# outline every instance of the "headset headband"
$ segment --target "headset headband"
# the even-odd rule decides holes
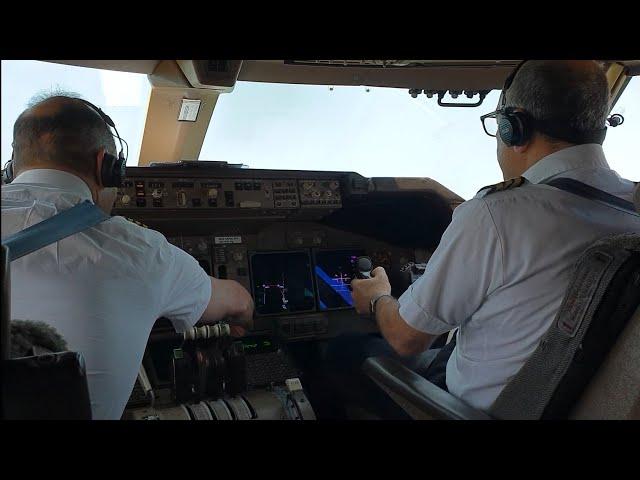
[[[595,143],[602,144],[605,138],[607,129],[606,127],[595,130],[579,130],[566,126],[566,122],[536,119],[530,113],[525,111],[525,115],[527,116],[531,126],[536,130],[551,137],[567,141],[573,144]],[[501,95],[499,109],[510,110],[512,114],[515,110],[511,107],[506,107],[506,92],[512,84],[517,73],[528,60],[522,60],[506,79],[503,88]]]
[[[128,144],[127,147],[127,156],[124,155],[123,139],[120,136],[114,123],[112,119],[98,107],[92,103],[84,99],[78,98],[76,99],[82,102],[97,113],[105,123],[109,127],[113,128],[115,135],[113,135],[117,138],[120,145],[120,151],[118,154],[118,159],[126,162],[126,158],[128,155]]]

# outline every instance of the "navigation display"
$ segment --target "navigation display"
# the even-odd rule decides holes
[[[310,257],[308,252],[297,251],[299,252],[282,252],[254,253],[251,258],[252,285],[256,312],[260,315],[307,312],[315,309]]]
[[[327,310],[347,308],[353,307],[353,300],[351,294],[350,286],[357,258],[365,254],[364,250],[356,249],[344,249],[340,250],[315,251],[315,265],[314,270],[318,296],[319,310]]]

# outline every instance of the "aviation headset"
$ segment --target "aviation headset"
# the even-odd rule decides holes
[[[593,143],[602,144],[606,134],[606,127],[601,129],[584,131],[568,127],[562,122],[535,119],[531,114],[525,111],[518,111],[513,107],[506,107],[506,93],[513,81],[517,73],[527,60],[523,60],[507,78],[503,87],[496,116],[498,134],[505,145],[509,147],[523,145],[530,139],[534,131],[538,131],[549,136],[567,141],[574,144],[580,144]],[[623,122],[614,124],[611,117],[608,120],[613,127]]]
[[[124,155],[123,140],[120,136],[113,120],[98,107],[87,100],[76,98],[97,113],[107,126],[112,128],[120,145],[120,150],[117,157],[109,153],[105,152],[100,173],[101,184],[105,187],[120,187],[125,176],[126,162],[126,156]],[[13,171],[13,153],[11,158],[7,163],[2,173],[4,183],[7,184],[12,182],[14,178]]]

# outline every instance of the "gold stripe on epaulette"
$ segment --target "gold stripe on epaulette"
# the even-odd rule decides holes
[[[131,218],[127,217],[122,217],[124,218],[128,221],[133,223],[144,228],[149,228],[149,227],[141,222]]]
[[[484,187],[478,191],[478,193],[487,189],[486,195],[497,192],[504,191],[519,187],[524,184],[526,180],[524,177],[520,176],[497,184]]]

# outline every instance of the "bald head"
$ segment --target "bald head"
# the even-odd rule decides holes
[[[116,151],[114,139],[108,127],[99,115],[82,101],[69,95],[56,95],[39,98],[19,116],[14,125],[13,144],[13,156],[16,170],[31,168],[61,168],[86,176],[94,176],[96,172],[96,158],[101,149],[115,155]]]
[[[609,109],[609,90],[605,73],[600,63],[593,61],[559,60],[532,60],[526,62],[518,71],[505,95],[506,105],[524,109],[537,120],[554,122],[564,125],[570,129],[580,131],[598,130],[604,128]]]

